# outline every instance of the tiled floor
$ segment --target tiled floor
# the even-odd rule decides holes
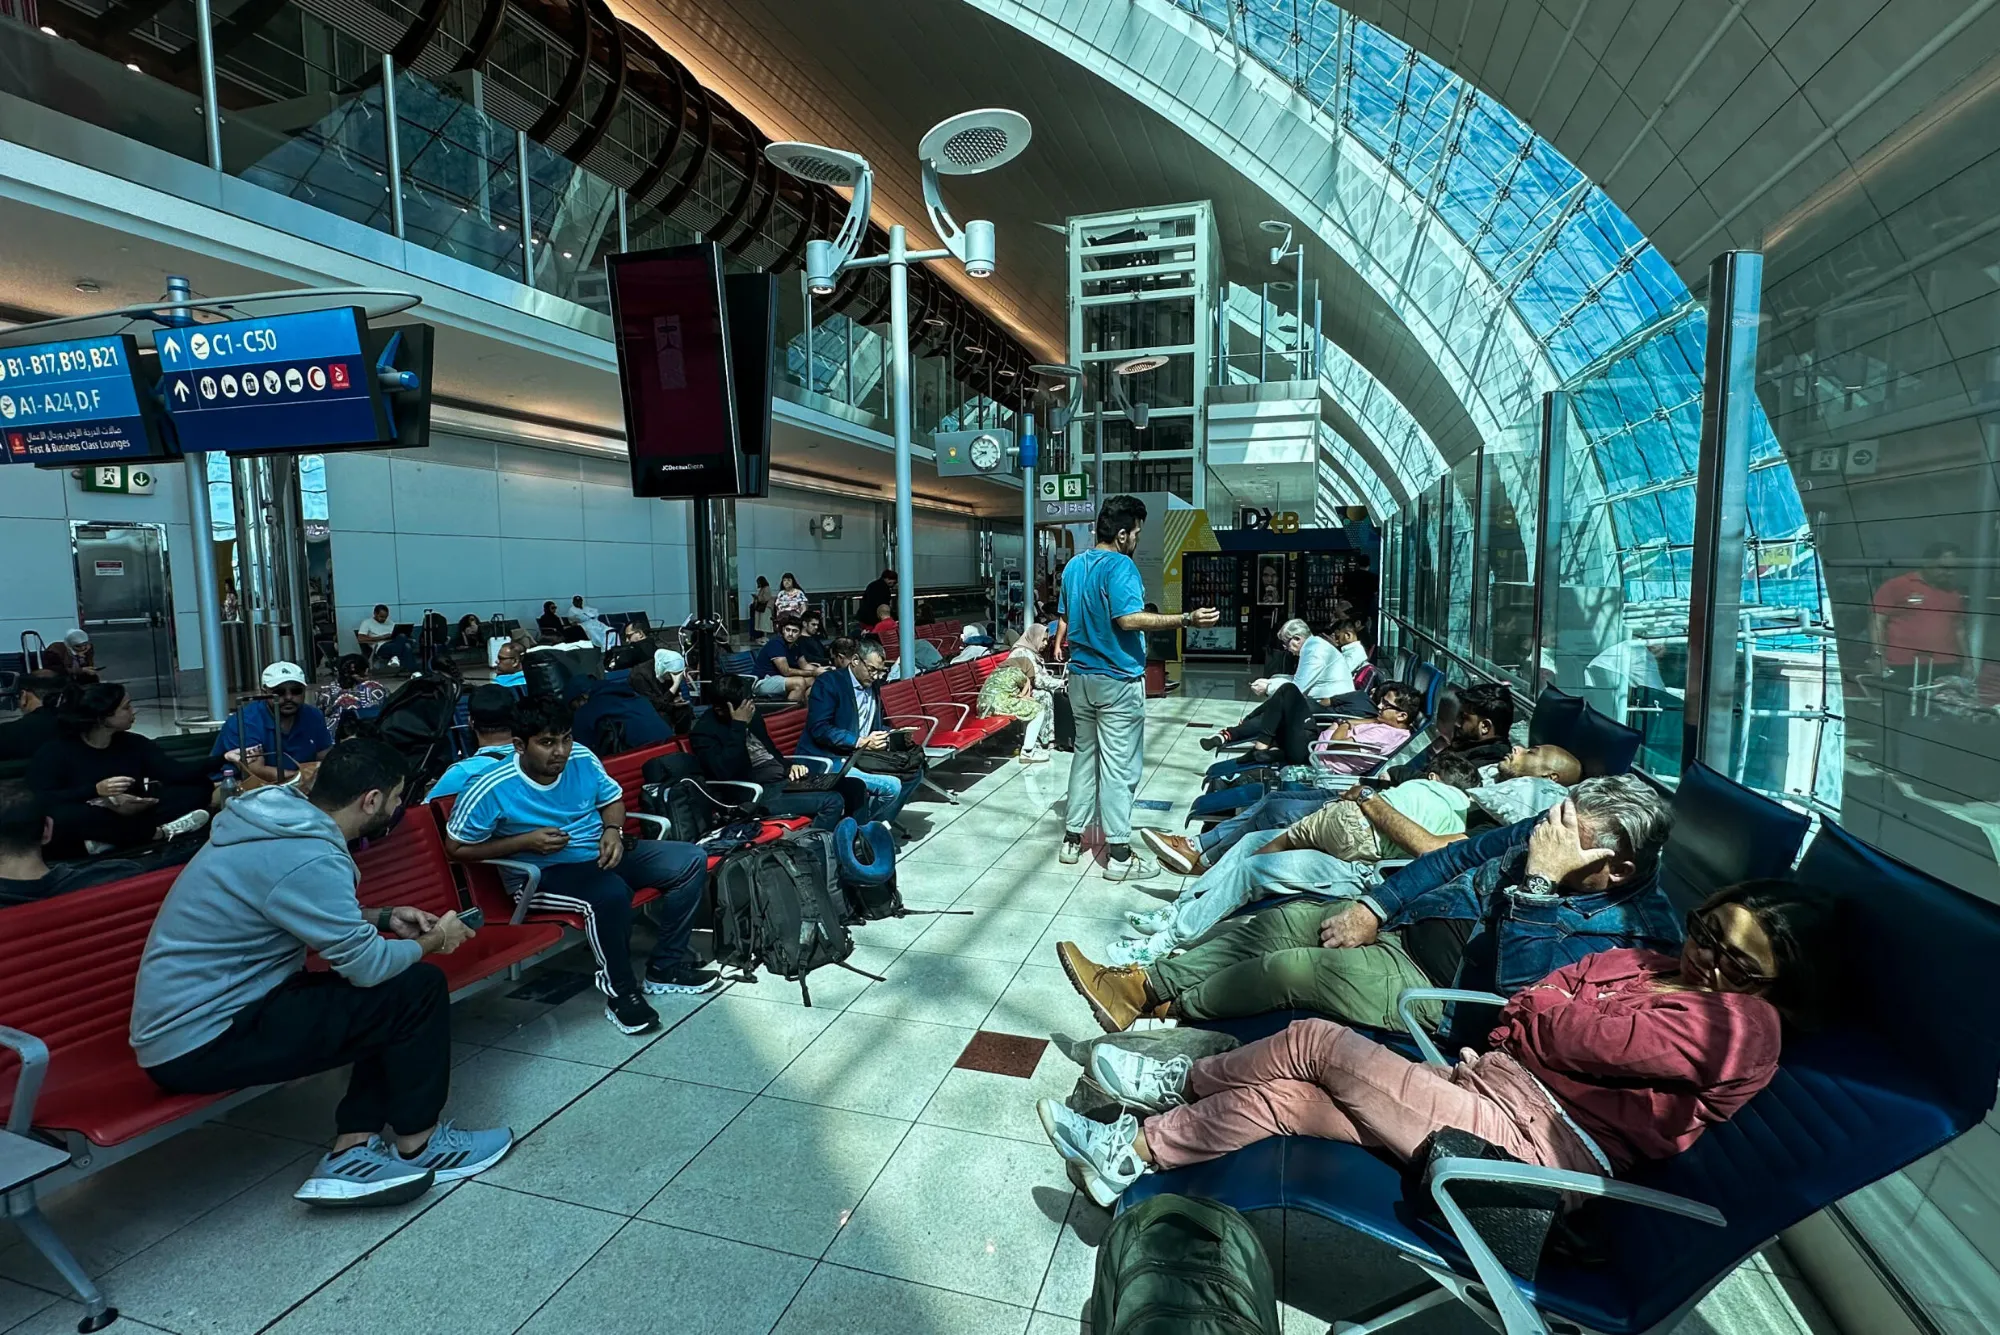
[[[736,1335],[1078,1335],[1107,1216],[1072,1190],[1032,1111],[1035,1097],[1066,1092],[1077,1076],[1064,1042],[1097,1032],[1050,951],[1063,935],[1101,941],[1124,909],[1154,903],[1178,878],[1133,887],[1055,861],[1068,757],[1031,768],[1001,759],[954,779],[965,805],[919,804],[911,824],[926,834],[903,854],[899,884],[912,907],[971,906],[974,916],[914,917],[862,927],[854,963],[888,981],[822,969],[803,1008],[797,987],[769,979],[663,1008],[667,1032],[631,1040],[611,1029],[589,992],[552,1007],[489,993],[455,1009],[458,1051],[449,1114],[473,1125],[511,1124],[521,1143],[494,1171],[401,1209],[316,1213],[290,1199],[327,1129],[340,1077],[302,1081],[90,1180],[55,1202],[49,1213],[128,1318],[112,1330],[241,1335],[257,1331],[564,1335],[611,1330]],[[1380,1249],[1308,1215],[1257,1215],[1287,1302],[1285,1331],[1304,1335],[1410,1284],[1411,1272]],[[1805,1335],[1804,1298],[1777,1255],[1739,1270],[1682,1329],[1688,1335]],[[1178,828],[1205,758],[1187,721],[1226,722],[1240,706],[1181,699],[1153,705],[1143,797],[1177,804],[1141,820]],[[0,1331],[40,1335],[72,1330],[79,1311],[23,1243],[0,1231]],[[975,1031],[1054,1038],[1027,1079],[954,1066]],[[1486,1330],[1477,1320],[1447,1307],[1405,1326],[1414,1335]]]

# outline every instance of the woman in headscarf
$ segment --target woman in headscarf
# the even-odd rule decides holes
[[[1030,623],[1003,663],[983,683],[977,701],[978,716],[1010,715],[1024,720],[1024,734],[1019,757],[1022,764],[1048,761],[1053,731],[1053,692],[1062,687],[1062,679],[1046,671],[1041,657],[1048,638],[1046,627]]]

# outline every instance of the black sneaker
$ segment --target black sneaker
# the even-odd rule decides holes
[[[670,974],[660,974],[648,967],[643,984],[645,992],[652,995],[671,994],[698,994],[706,992],[718,985],[720,978],[718,971],[696,968],[686,968]]]
[[[651,1032],[661,1027],[659,1017],[641,994],[633,992],[613,996],[608,1000],[605,1010],[606,1017],[625,1034],[636,1035]]]
[[[1226,734],[1217,734],[1200,738],[1199,743],[1200,747],[1206,751],[1216,751],[1229,743]]]

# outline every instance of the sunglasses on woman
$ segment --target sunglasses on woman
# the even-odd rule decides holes
[[[1741,951],[1726,942],[1712,916],[1696,908],[1688,913],[1685,928],[1686,939],[1726,981],[1738,986],[1769,984],[1775,981],[1775,975],[1764,972],[1757,963]]]

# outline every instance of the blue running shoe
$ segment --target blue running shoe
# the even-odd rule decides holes
[[[295,1193],[295,1198],[312,1205],[326,1207],[377,1206],[402,1204],[415,1199],[434,1185],[431,1167],[402,1159],[378,1137],[366,1143],[323,1156],[312,1175]]]
[[[514,1139],[510,1129],[465,1130],[445,1120],[437,1127],[425,1148],[415,1156],[401,1162],[432,1170],[439,1185],[472,1176],[494,1165],[511,1149]]]

